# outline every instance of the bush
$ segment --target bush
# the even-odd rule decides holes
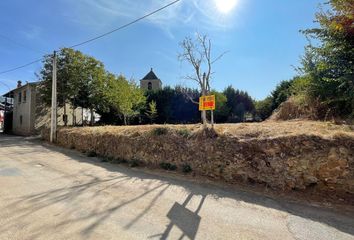
[[[177,133],[182,136],[182,137],[187,138],[191,135],[191,131],[189,129],[185,128],[177,130]]]
[[[132,161],[129,162],[129,166],[132,167],[136,167],[140,166],[142,162],[138,159],[134,158],[130,160]]]
[[[192,171],[192,169],[190,165],[188,164],[183,164],[182,169],[182,170],[184,173],[188,173]]]
[[[87,155],[89,157],[97,157],[97,153],[94,151],[92,150],[88,152]]]
[[[152,134],[156,136],[166,135],[168,132],[168,128],[161,127],[157,127],[159,128],[156,128],[152,130]]]
[[[177,166],[174,164],[163,162],[161,164],[160,162],[160,167],[166,170],[168,170],[173,171],[177,169]]]

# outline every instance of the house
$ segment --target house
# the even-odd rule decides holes
[[[152,67],[150,71],[143,79],[140,80],[140,88],[146,90],[157,90],[162,88],[162,82],[156,75],[153,71]]]
[[[11,102],[13,107],[9,108],[4,118],[11,118],[9,126],[12,126],[7,131],[18,135],[22,135],[26,136],[30,135],[39,134],[43,128],[48,128],[50,124],[51,111],[50,107],[45,105],[40,99],[38,92],[38,83],[27,83],[23,86],[21,81],[18,81],[17,88],[3,95],[5,98],[7,103]],[[78,108],[73,109],[70,104],[66,104],[66,107],[57,107],[57,122],[58,126],[64,126],[66,121],[66,125],[73,125],[82,124],[83,122],[84,109]]]

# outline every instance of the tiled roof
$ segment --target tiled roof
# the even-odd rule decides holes
[[[154,74],[152,67],[150,71],[142,80],[153,80],[158,79],[158,78],[155,73]]]

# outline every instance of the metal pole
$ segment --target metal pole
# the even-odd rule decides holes
[[[56,51],[54,51],[53,58],[53,62],[52,81],[52,95],[51,114],[51,119],[50,138],[50,142],[52,142],[56,141],[56,137],[57,117],[57,73],[57,68],[56,55]]]
[[[211,120],[212,128],[214,128],[214,112],[215,111],[211,110]]]
[[[6,125],[5,125],[7,120],[7,116],[6,118],[7,112],[7,97],[5,97],[4,110],[3,126],[3,133],[6,133],[6,128],[5,130]]]

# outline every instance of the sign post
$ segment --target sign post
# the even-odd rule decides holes
[[[215,95],[211,95],[207,96],[201,96],[199,99],[199,111],[211,111],[211,122],[213,128],[214,126],[214,119],[213,112],[215,109]]]

